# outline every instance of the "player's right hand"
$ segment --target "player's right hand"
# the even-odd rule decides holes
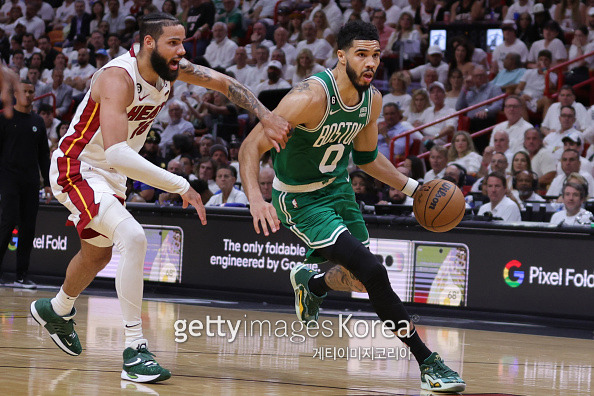
[[[250,203],[250,211],[253,217],[254,228],[257,234],[260,234],[260,223],[265,236],[269,236],[268,226],[272,232],[276,232],[280,227],[280,222],[277,216],[276,211],[272,204],[266,202],[262,200]]]
[[[199,217],[203,226],[207,224],[205,207],[202,202],[201,197],[191,186],[188,191],[181,196],[183,200],[183,208],[187,208],[191,204],[196,210]]]
[[[1,91],[0,96],[3,106],[3,113],[6,118],[12,118],[13,114],[13,95],[21,95],[19,98],[21,102],[25,102],[25,97],[24,93],[20,87],[20,81],[18,75],[6,66],[0,66],[0,87]]]

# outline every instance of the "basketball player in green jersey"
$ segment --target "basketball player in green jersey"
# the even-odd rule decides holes
[[[430,351],[419,337],[401,301],[391,288],[386,269],[367,248],[369,237],[348,177],[347,166],[350,152],[357,165],[370,175],[410,196],[415,193],[418,183],[398,172],[390,162],[377,150],[378,134],[377,120],[382,106],[382,95],[370,85],[380,61],[379,37],[374,25],[355,20],[342,27],[338,36],[338,63],[334,69],[321,72],[298,84],[280,103],[274,112],[288,121],[294,129],[284,149],[277,153],[272,152],[276,176],[273,183],[273,204],[264,202],[258,184],[259,160],[262,154],[272,148],[259,124],[248,136],[241,147],[239,157],[243,183],[250,202],[256,232],[268,235],[268,226],[275,233],[281,222],[306,243],[310,249],[305,262],[328,261],[339,264],[323,275],[301,265],[291,270],[291,280],[296,296],[296,311],[299,319],[307,322],[318,319],[319,305],[329,290],[351,291],[367,291],[373,307],[378,315],[410,349],[421,367],[421,388],[432,391],[457,392],[465,390],[465,384],[458,374],[445,365],[437,353]]]

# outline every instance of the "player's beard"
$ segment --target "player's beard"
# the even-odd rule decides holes
[[[370,85],[364,85],[359,83],[358,81],[361,76],[358,76],[356,72],[350,65],[348,60],[347,59],[346,66],[346,72],[348,77],[352,84],[359,93],[360,95],[368,89]]]
[[[179,68],[176,70],[172,70],[169,68],[169,64],[167,60],[159,54],[158,48],[156,45],[154,50],[151,54],[150,59],[151,65],[160,78],[167,81],[174,81],[177,79],[179,72]]]

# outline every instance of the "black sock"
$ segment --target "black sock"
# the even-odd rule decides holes
[[[432,353],[426,346],[417,333],[416,329],[414,329],[413,334],[409,337],[398,338],[403,342],[409,347],[411,352],[414,356],[420,366]]]
[[[308,281],[308,285],[310,292],[319,297],[322,296],[332,289],[328,286],[325,281],[325,273],[321,273],[313,277]]]

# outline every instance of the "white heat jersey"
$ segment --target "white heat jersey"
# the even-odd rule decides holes
[[[143,146],[146,136],[154,120],[168,99],[171,87],[170,82],[159,79],[158,89],[144,80],[139,72],[134,51],[138,49],[137,43],[129,52],[114,59],[97,71],[92,78],[91,87],[78,107],[66,134],[59,143],[59,147],[52,156],[52,170],[59,173],[58,178],[52,177],[52,181],[59,184],[51,187],[59,191],[69,186],[69,180],[74,180],[79,173],[85,180],[94,178],[92,187],[95,192],[114,192],[118,197],[125,198],[126,182],[126,177],[110,167],[105,157],[105,152],[100,124],[100,104],[95,102],[91,97],[93,86],[100,73],[111,67],[118,67],[126,70],[134,82],[135,94],[133,102],[127,107],[128,119],[128,131],[127,144],[138,153]],[[103,180],[98,180],[97,176],[102,176]]]

